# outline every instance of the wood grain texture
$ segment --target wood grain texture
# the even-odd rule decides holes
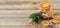
[[[30,14],[36,11],[37,10],[0,10],[0,17],[24,17],[25,15],[25,17]]]
[[[38,10],[0,10],[0,17],[29,17],[30,14],[40,11]],[[60,16],[59,15],[60,13],[59,13],[60,11],[60,10],[52,10],[59,14],[56,15]]]
[[[19,10],[23,9],[21,10],[28,9],[26,10],[31,9],[33,9],[33,7],[34,9],[33,4],[26,4],[22,5],[24,4],[20,5],[15,5],[17,4],[11,5],[10,4],[8,5],[9,4],[5,5],[3,4],[2,6],[0,3],[0,10]]]
[[[7,3],[16,3],[14,4],[19,3],[28,3],[37,2],[41,2],[43,0],[0,0],[0,3],[4,3],[2,4]],[[60,0],[46,0],[49,2],[56,3],[56,2],[60,2]]]
[[[29,25],[30,26],[26,25],[22,26],[24,25],[0,25],[0,28],[33,28],[33,26],[31,26]]]
[[[7,25],[5,26],[9,25],[7,26],[12,25],[20,25],[24,26],[25,25],[32,25],[30,24],[29,23],[30,19],[28,18],[17,18],[19,17],[11,18],[13,17],[7,18],[6,17],[4,18],[5,17],[0,17],[0,25],[4,25],[2,26]]]
[[[0,0],[0,3],[3,4],[10,4],[8,3],[12,4],[16,4],[19,3],[17,4],[22,3],[31,3],[33,1],[31,0]]]
[[[22,4],[16,5],[17,4],[10,5],[12,4],[3,5],[5,4],[0,4],[0,10],[39,10],[39,3],[37,4]],[[60,8],[60,3],[50,3],[51,5],[51,9],[54,9],[59,10]]]
[[[0,0],[0,28],[32,28],[34,27],[30,24],[29,23],[31,20],[28,18],[30,15],[31,14],[39,11],[39,3],[43,0]],[[58,15],[60,18],[60,0],[47,0],[51,5],[51,9],[57,13],[57,17]],[[60,24],[59,24],[54,27],[59,28],[60,28]],[[33,4],[33,2],[36,2],[38,4]]]

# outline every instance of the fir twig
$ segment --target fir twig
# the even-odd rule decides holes
[[[38,13],[34,13],[30,15],[29,18],[33,20],[32,21],[38,24],[42,21],[40,15],[39,17]]]

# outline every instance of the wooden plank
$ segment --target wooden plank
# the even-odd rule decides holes
[[[19,5],[21,4],[18,5],[15,4],[13,5],[8,4],[10,5],[3,5],[5,4],[1,5],[0,3],[0,10],[39,10],[39,3],[37,4],[25,4]],[[58,9],[59,11],[60,7],[59,9],[60,6],[60,3],[50,3],[51,5],[51,9]]]
[[[0,3],[4,3],[2,4],[9,3],[15,3],[13,4],[20,3],[28,3],[37,2],[41,2],[43,0],[0,0]],[[49,2],[55,3],[56,2],[60,2],[60,0],[46,0]]]
[[[31,19],[27,18],[0,18],[0,28],[33,28],[33,26],[29,24],[29,20]],[[60,23],[55,26],[56,28],[60,28],[59,25],[60,27]],[[41,28],[45,28],[47,27],[43,27]]]
[[[59,10],[60,9],[59,6],[60,8],[60,3],[50,3],[51,7],[51,9]],[[36,5],[35,3],[34,8],[38,9],[40,5],[39,3],[37,4]]]
[[[36,11],[37,10],[0,10],[0,17],[28,17],[26,16],[32,13]],[[26,15],[26,14],[27,14],[27,15]]]
[[[46,0],[47,2],[54,3],[59,3],[60,1],[60,0]],[[40,2],[44,0],[42,0],[32,0],[35,2]]]
[[[33,1],[31,0],[0,0],[0,3],[3,4],[10,4],[8,3],[13,4],[25,3],[31,3]]]
[[[4,5],[0,5],[0,9],[3,10],[17,10],[24,9],[22,10],[27,9],[28,10],[29,9],[33,9],[33,7],[34,9],[33,4],[28,4],[16,5],[17,4],[11,5],[6,5],[2,4]]]
[[[59,3],[53,4],[55,3],[50,3],[51,5],[51,9],[60,9],[59,6],[60,8],[60,4]]]
[[[29,26],[25,25],[21,26],[23,25],[3,25],[1,26],[0,24],[0,28],[33,28],[33,26]]]
[[[33,26],[29,26],[23,25],[24,26],[20,25],[3,25],[1,26],[0,24],[0,28],[33,28]]]
[[[0,16],[0,26],[3,25],[1,26],[7,25],[5,26],[12,25],[23,25],[21,26],[26,25],[32,25],[28,23],[31,23],[29,21],[31,20],[28,18],[19,18],[17,17],[13,18],[15,17],[11,18],[5,18],[7,17],[3,18],[5,17],[1,18]]]
[[[29,15],[35,12],[38,12],[40,10],[0,10],[0,17],[29,17]],[[59,14],[57,15],[60,15],[59,11],[60,13],[60,10],[52,10],[55,11],[57,13]]]

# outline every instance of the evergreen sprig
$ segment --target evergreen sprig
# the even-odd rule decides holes
[[[29,18],[33,20],[32,21],[38,24],[41,23],[42,20],[38,13],[34,13],[30,15]]]

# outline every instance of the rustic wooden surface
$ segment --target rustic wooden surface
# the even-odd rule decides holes
[[[32,13],[40,11],[39,10],[39,3],[43,0],[0,0],[0,28],[32,28],[34,27],[30,24],[29,23],[30,19],[27,17]],[[51,5],[51,9],[57,13],[57,16],[60,16],[60,0],[47,0]],[[58,24],[58,26],[57,24],[55,28],[59,28],[60,28],[59,25],[60,27],[60,24]],[[35,2],[37,2],[37,4],[32,4]]]

